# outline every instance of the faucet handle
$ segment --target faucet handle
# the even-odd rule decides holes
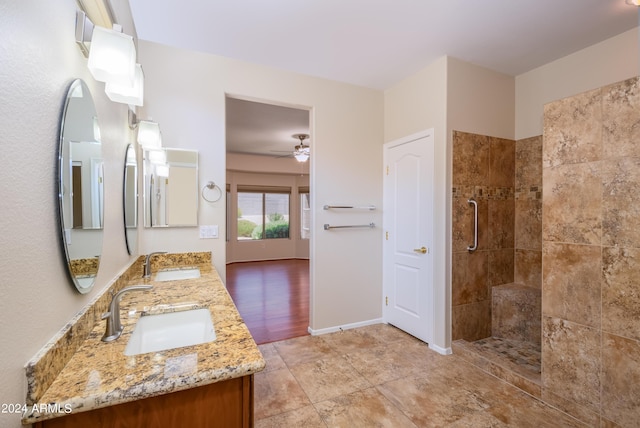
[[[150,285],[136,285],[128,287],[122,289],[113,296],[109,307],[109,311],[102,314],[101,318],[107,320],[105,333],[101,340],[105,342],[109,342],[117,339],[120,335],[122,333],[123,327],[120,321],[120,312],[119,303],[122,296],[127,292],[139,290],[147,290],[154,287]]]
[[[166,254],[166,252],[162,251],[164,252],[153,252],[146,255],[145,260],[143,266],[143,278],[150,278],[151,276],[151,257],[155,255]]]

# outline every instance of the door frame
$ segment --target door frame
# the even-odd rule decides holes
[[[433,151],[431,155],[433,158],[435,168],[437,148],[436,150],[435,128],[431,128],[388,142],[383,145],[383,178],[386,174],[386,167],[389,155],[388,153],[391,148],[401,145],[432,135],[434,139]],[[437,295],[436,288],[442,286],[436,282],[437,274],[436,276],[437,269],[435,265],[429,275],[432,286],[429,291],[430,313],[431,318],[430,322],[431,330],[428,336],[433,339],[437,336],[436,331],[437,330],[445,327],[440,325],[439,327],[435,309],[437,305],[445,303],[437,300]],[[390,294],[391,285],[387,279],[386,271],[388,262],[388,258],[384,249],[386,239],[384,232],[382,237],[383,243],[383,294],[381,303],[382,307],[382,312],[384,323],[388,320],[387,308],[383,297]],[[383,184],[383,231],[389,230],[389,216],[385,214],[390,210],[385,192],[385,187]],[[450,348],[443,348],[433,343],[429,342],[429,347],[439,353],[446,355],[451,353]],[[437,239],[433,234],[434,242],[429,244],[431,251],[439,251],[435,246]],[[437,204],[435,196],[436,189],[434,180],[433,191],[434,195],[433,203]],[[433,222],[431,226],[434,232],[437,225],[435,218],[433,218]],[[434,258],[434,263],[437,262],[438,258]],[[434,212],[437,209],[434,204]]]
[[[316,220],[315,209],[315,193],[313,190],[315,186],[316,167],[315,160],[314,147],[310,147],[311,155],[307,162],[309,162],[309,173],[310,215],[310,235],[308,241],[309,279],[309,323],[308,330],[311,331],[311,324],[313,319],[315,287],[315,247],[314,243],[315,239],[315,224]],[[281,101],[236,93],[230,92],[224,92],[224,107],[226,115],[226,103],[229,98],[307,111],[309,116],[309,128],[308,130],[310,141],[315,141],[315,107]],[[224,246],[225,250],[224,260],[225,268],[228,261],[229,239],[235,239],[235,236],[230,232],[228,215],[230,211],[235,217],[237,206],[237,199],[233,197],[227,197],[227,193],[225,193],[225,219],[226,237],[227,241]],[[227,172],[226,123],[226,116],[224,125],[225,133],[225,176],[227,176]],[[299,214],[299,193],[296,192],[297,200],[293,203]],[[298,219],[298,233],[301,226],[301,219]],[[230,202],[232,205],[231,210],[227,207]],[[290,199],[290,210],[292,202]]]

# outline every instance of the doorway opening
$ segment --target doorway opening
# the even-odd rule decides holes
[[[257,343],[266,343],[308,334],[309,318],[309,274],[311,209],[310,204],[310,159],[313,141],[310,137],[310,109],[233,96],[226,96],[226,190],[227,194],[226,225],[227,287],[239,311]]]

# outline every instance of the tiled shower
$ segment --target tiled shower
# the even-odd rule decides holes
[[[526,369],[529,378],[540,379],[541,310],[542,202],[542,136],[517,141],[456,131],[453,136],[453,204],[452,287],[452,339],[471,343],[482,352],[490,352],[492,357],[505,358],[507,363]],[[478,248],[474,251],[467,251],[474,237],[474,206],[468,202],[470,197],[478,203]]]
[[[454,352],[590,426],[635,427],[640,419],[640,217],[640,78],[635,78],[547,104],[544,113],[544,136],[514,141],[459,132],[453,134],[452,332]],[[479,205],[479,249],[471,254],[466,249],[473,238],[471,196]],[[491,357],[501,352],[508,357],[505,363]],[[514,362],[527,366],[524,371],[514,367]],[[526,356],[520,362],[513,355]],[[530,376],[532,370],[538,370],[537,376]]]

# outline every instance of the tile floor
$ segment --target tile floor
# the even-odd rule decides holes
[[[380,324],[319,336],[307,336],[261,345],[260,348],[267,362],[266,369],[255,375],[255,424],[256,428],[275,427],[347,427],[351,428],[388,427],[527,427],[579,427],[584,425],[516,388],[470,364],[457,355],[442,356],[431,350],[423,343],[391,326]]]

